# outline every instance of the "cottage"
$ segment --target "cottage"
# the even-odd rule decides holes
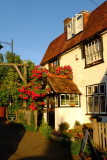
[[[85,11],[85,10],[71,18],[66,18],[64,21],[64,33],[62,34],[50,43],[41,61],[40,65],[44,67],[49,68],[49,64],[61,66],[70,65],[73,71],[73,80],[57,77],[49,76],[47,80],[49,85],[52,87],[52,91],[51,96],[47,96],[47,103],[44,115],[47,121],[51,124],[57,129],[59,124],[65,121],[69,123],[71,128],[73,127],[76,120],[80,122],[81,124],[90,122],[89,117],[95,115],[96,115],[102,118],[102,121],[107,122],[107,1],[106,1],[93,11],[91,12]],[[54,101],[53,105],[50,103],[52,98]],[[72,104],[69,102],[73,102]]]

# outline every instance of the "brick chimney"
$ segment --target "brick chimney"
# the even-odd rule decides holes
[[[64,21],[64,32],[66,32],[67,31],[66,24],[70,22],[72,19],[73,18],[66,18]]]

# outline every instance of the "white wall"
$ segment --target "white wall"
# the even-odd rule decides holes
[[[77,107],[71,108],[55,108],[55,128],[58,129],[58,124],[65,121],[69,123],[70,124],[70,128],[73,128],[75,121],[77,120],[81,123],[86,123],[90,122],[89,118],[90,116],[85,115],[86,113],[86,86],[95,84],[103,82],[106,82],[107,80],[107,74],[106,76],[107,70],[107,33],[106,33],[102,35],[103,43],[103,49],[104,63],[98,64],[98,65],[87,68],[85,68],[85,59],[82,59],[81,47],[79,46],[65,54],[61,56],[60,61],[60,66],[70,65],[72,67],[73,71],[73,80],[80,90],[82,94],[81,97],[81,107],[75,108]],[[76,61],[76,56],[79,59],[77,60]],[[49,66],[45,65],[46,68]],[[107,121],[105,117],[104,119],[106,121]]]
[[[105,34],[102,36],[104,44],[103,46],[104,50],[103,51],[104,59],[104,63],[99,64],[88,68],[85,68],[85,59],[82,59],[81,47],[79,46],[73,50],[72,50],[66,54],[65,53],[62,57],[61,55],[60,64],[62,66],[69,65],[72,67],[73,71],[73,80],[80,90],[82,94],[81,97],[81,107],[79,108],[59,108],[59,116],[60,117],[56,116],[56,129],[58,123],[61,123],[61,120],[68,121],[66,122],[70,123],[70,127],[72,128],[74,124],[75,120],[77,120],[81,122],[82,123],[86,123],[90,122],[89,118],[90,116],[85,115],[86,113],[86,86],[95,84],[103,82],[106,82],[107,76],[106,77],[107,67],[107,34]],[[76,61],[76,56],[79,59],[77,60]]]

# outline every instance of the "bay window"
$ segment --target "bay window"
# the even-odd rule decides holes
[[[77,94],[61,94],[60,97],[60,106],[79,106],[80,104],[79,105],[80,101],[80,96]]]

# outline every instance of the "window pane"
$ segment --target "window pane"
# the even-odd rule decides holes
[[[67,39],[70,39],[72,36],[72,31],[71,30],[72,26],[70,22],[67,26]]]
[[[98,85],[95,85],[94,88],[94,94],[98,94]]]
[[[101,112],[105,112],[106,111],[105,108],[105,96],[100,96],[100,106]]]
[[[79,96],[77,95],[75,95],[75,102],[77,106],[79,102]]]
[[[102,57],[102,55],[100,47],[100,40],[98,39],[94,39],[96,40],[92,41],[85,45],[85,49],[86,59],[86,63],[89,64],[96,61],[101,59]]]
[[[77,15],[77,27],[76,25],[77,29],[76,27],[77,33],[83,30],[83,22],[82,13],[81,15]]]
[[[105,85],[104,84],[100,84],[100,93],[105,93]]]
[[[89,112],[93,112],[93,104],[92,97],[87,97],[88,110]]]
[[[92,86],[88,86],[90,87],[87,87],[88,95],[92,95]]]
[[[61,105],[65,105],[65,95],[61,95]]]
[[[95,48],[97,52],[99,49],[99,40],[97,38],[95,41]]]
[[[74,103],[75,105],[79,105],[79,95],[75,94],[71,94],[70,97],[70,103]]]
[[[99,112],[99,108],[98,101],[98,97],[94,97],[94,112]]]
[[[58,96],[56,94],[55,99],[55,106],[58,106]]]
[[[59,64],[59,60],[57,59],[53,61],[53,65],[58,66]]]
[[[75,102],[75,94],[71,94],[70,97],[70,102]]]
[[[69,105],[70,101],[70,99],[68,98],[70,98],[69,94],[66,94],[66,105]]]

